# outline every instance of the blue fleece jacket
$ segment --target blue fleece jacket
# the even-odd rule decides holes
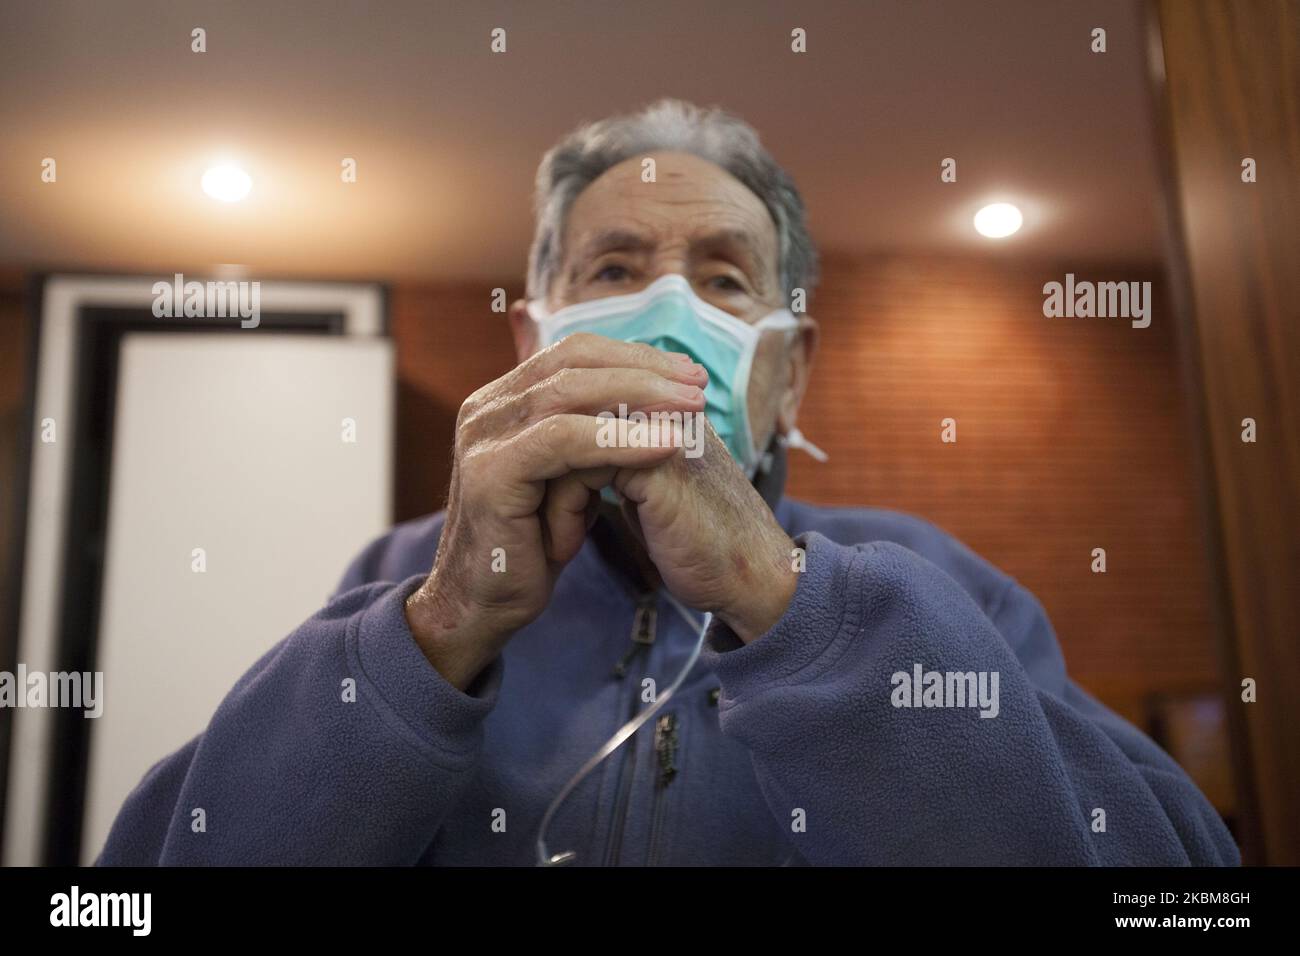
[[[928,523],[886,510],[817,508],[782,497],[774,509],[780,523],[806,551],[806,567],[789,610],[771,631],[746,646],[716,623],[701,659],[663,711],[574,791],[551,825],[550,849],[576,851],[578,864],[1238,864],[1238,850],[1219,817],[1173,759],[1069,680],[1053,631],[1038,601],[1025,588]],[[100,864],[533,864],[538,826],[548,803],[581,764],[640,707],[645,676],[665,689],[686,659],[698,635],[658,594],[642,595],[590,539],[560,577],[549,606],[464,693],[447,683],[417,649],[404,618],[403,603],[430,569],[444,518],[439,514],[399,526],[357,557],[330,603],[256,662],[224,699],[204,732],[151,769],[124,804],[99,859]],[[960,683],[917,678],[920,672],[998,674],[998,707],[955,706]],[[195,808],[206,812],[203,833],[191,827]]]

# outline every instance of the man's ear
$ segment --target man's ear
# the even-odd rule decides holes
[[[538,332],[536,323],[528,312],[525,299],[517,299],[508,307],[508,317],[518,363],[523,361],[538,350]]]
[[[820,331],[818,323],[808,315],[801,315],[795,341],[791,345],[786,362],[785,379],[783,386],[777,420],[777,431],[783,435],[795,427],[798,411],[810,380],[811,369],[820,339]]]

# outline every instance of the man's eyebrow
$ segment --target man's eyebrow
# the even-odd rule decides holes
[[[715,249],[721,246],[733,245],[741,247],[748,255],[755,270],[760,270],[766,263],[764,254],[753,234],[746,230],[733,228],[717,231],[697,238],[692,241],[692,246],[697,246],[706,249]]]
[[[692,238],[690,243],[693,252],[714,252],[723,247],[739,248],[747,255],[750,277],[761,286],[766,287],[766,257],[758,241],[750,231],[737,228],[730,228],[716,231]],[[574,282],[583,264],[611,251],[635,252],[653,250],[656,241],[640,233],[624,228],[615,227],[601,231],[581,247],[580,254],[573,259],[569,279]]]
[[[654,242],[645,236],[630,230],[619,228],[611,228],[600,232],[583,246],[577,262],[588,261],[603,253],[616,250],[623,251],[641,251],[653,248]]]

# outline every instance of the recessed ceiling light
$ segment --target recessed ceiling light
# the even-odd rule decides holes
[[[983,207],[974,215],[974,226],[981,235],[990,238],[1002,238],[1012,235],[1020,229],[1023,222],[1022,214],[1016,206],[1006,203],[994,203]]]
[[[212,198],[225,202],[236,202],[246,197],[251,189],[251,179],[246,172],[234,165],[219,165],[208,169],[202,176],[201,185],[204,192]]]

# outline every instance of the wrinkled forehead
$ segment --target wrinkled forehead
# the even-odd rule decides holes
[[[586,262],[610,250],[651,251],[666,248],[702,255],[727,253],[744,256],[751,267],[773,282],[777,274],[778,245],[776,227],[766,206],[750,189],[723,168],[707,160],[685,153],[658,152],[630,158],[610,168],[582,191],[574,201],[565,224],[563,241],[564,259],[569,264]]]

